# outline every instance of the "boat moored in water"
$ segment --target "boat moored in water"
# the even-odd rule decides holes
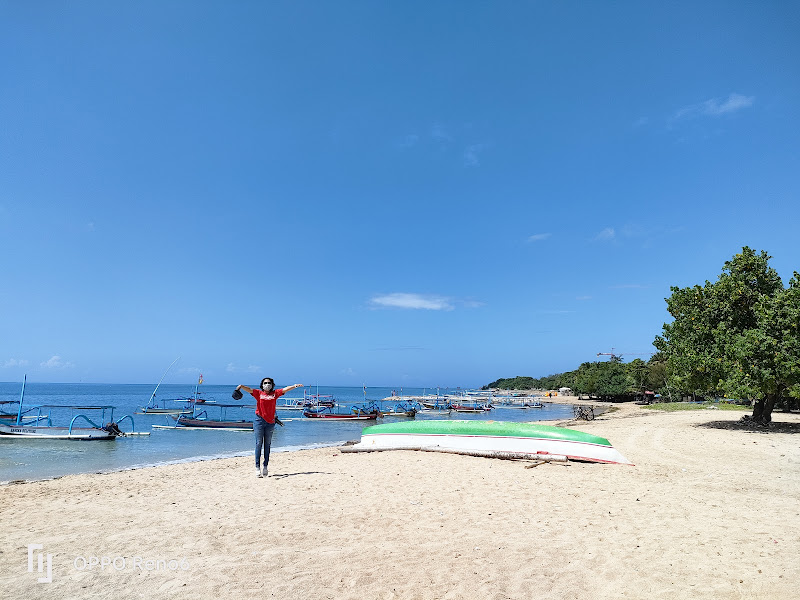
[[[354,407],[352,412],[348,413],[342,413],[334,412],[331,407],[320,407],[315,409],[310,409],[303,412],[303,416],[308,419],[323,420],[340,420],[344,421],[361,420],[376,420],[380,413],[376,410],[368,412],[358,408]]]
[[[169,415],[175,422],[170,425],[151,425],[156,429],[179,430],[215,430],[238,431],[253,431],[253,419],[230,419],[226,418],[227,409],[254,409],[256,405],[242,404],[232,404],[214,403],[210,405],[194,405],[190,415]],[[219,418],[211,418],[208,411],[209,408],[219,409]]]
[[[16,419],[0,419],[0,437],[11,439],[89,440],[111,440],[124,435],[142,435],[135,432],[133,418],[129,415],[123,416],[118,422],[114,421],[114,407],[110,405],[57,405],[53,404],[39,405],[23,408],[26,377],[23,383]],[[52,412],[63,410],[74,411],[68,426],[55,426],[49,413],[42,413],[42,408]],[[118,425],[128,418],[131,422],[132,432],[123,432]],[[83,411],[92,411],[99,414],[100,425],[85,415]],[[79,409],[82,413],[74,414]]]

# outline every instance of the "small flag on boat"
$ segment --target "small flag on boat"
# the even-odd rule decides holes
[[[202,384],[203,382],[203,376],[201,373],[199,376],[198,384]]]

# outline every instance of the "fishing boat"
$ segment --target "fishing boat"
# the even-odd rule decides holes
[[[437,399],[435,402],[425,401],[418,402],[417,411],[418,414],[431,414],[450,415],[452,409],[449,402]]]
[[[4,419],[0,421],[0,437],[6,437],[10,439],[90,440],[112,440],[119,436],[136,434],[133,419],[130,415],[123,416],[118,422],[114,421],[114,407],[110,405],[37,405],[27,408],[23,407],[26,379],[24,378],[16,419],[12,420]],[[44,408],[52,412],[58,410],[70,410],[73,415],[68,426],[54,426],[49,413],[41,413]],[[132,432],[123,432],[118,425],[128,418],[131,422]],[[100,415],[98,424],[82,412],[91,411]],[[73,413],[77,410],[83,411],[77,414]],[[84,421],[88,426],[82,426]]]
[[[332,408],[338,405],[334,396],[329,394],[307,394],[305,390],[303,398],[292,397],[284,399],[283,403],[277,405],[276,410],[283,410],[304,411],[320,407]]]
[[[344,413],[334,412],[331,407],[320,407],[315,409],[310,409],[303,412],[303,416],[308,419],[325,420],[346,420],[350,421],[357,420],[376,420],[380,413],[376,410],[372,412],[367,412],[357,409],[350,413]]]
[[[154,429],[173,430],[214,430],[237,431],[253,431],[253,420],[237,419],[227,419],[227,409],[254,409],[255,405],[214,403],[209,406],[203,406],[193,405],[191,415],[167,415],[174,420],[174,424],[166,425],[152,425]],[[219,418],[211,418],[208,412],[209,408],[219,409]]]
[[[359,444],[342,448],[343,452],[377,451],[384,450],[421,450],[447,452],[501,458],[524,459],[564,459],[632,465],[606,438],[574,430],[538,424],[496,421],[464,421],[425,420],[390,423],[364,428]]]
[[[490,411],[491,407],[486,405],[468,404],[454,404],[450,407],[455,411],[461,413],[481,413]]]
[[[307,410],[312,405],[302,398],[286,398],[282,403],[276,405],[276,410],[281,410],[302,411]]]
[[[450,408],[446,409],[441,408],[439,409],[432,409],[423,407],[416,410],[416,414],[423,415],[429,415],[450,416],[451,412]]]
[[[419,403],[426,408],[434,410],[450,410],[450,404],[447,402],[437,400],[436,402],[423,401]]]
[[[532,402],[519,403],[515,402],[505,402],[493,404],[494,408],[507,409],[522,409],[541,408],[545,407],[543,403],[536,401]]]
[[[401,417],[412,418],[416,416],[417,410],[414,408],[410,408],[396,407],[389,410],[381,410],[378,417]]]

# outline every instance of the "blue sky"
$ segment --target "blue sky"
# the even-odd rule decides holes
[[[716,279],[724,262],[745,245],[768,251],[785,282],[799,266],[800,126],[800,4],[785,2],[236,2],[1,2],[0,7],[0,266],[0,381],[155,382],[177,356],[182,357],[165,381],[190,382],[202,371],[208,384],[252,383],[269,374],[280,384],[473,387],[501,377],[560,373],[609,351],[646,358],[665,320],[668,289]]]

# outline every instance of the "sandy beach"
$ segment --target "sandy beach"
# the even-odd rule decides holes
[[[3,486],[0,490],[0,515],[4,524],[0,540],[0,587],[4,598],[237,598],[261,597],[317,599],[744,598],[797,597],[800,575],[800,414],[773,413],[778,431],[750,431],[735,424],[744,412],[709,410],[664,413],[626,403],[590,422],[570,423],[570,427],[606,437],[635,467],[575,462],[542,464],[410,451],[346,454],[335,448],[272,454],[269,478],[257,479],[250,458],[227,459]],[[47,557],[51,562],[52,582],[38,583],[47,576]]]

